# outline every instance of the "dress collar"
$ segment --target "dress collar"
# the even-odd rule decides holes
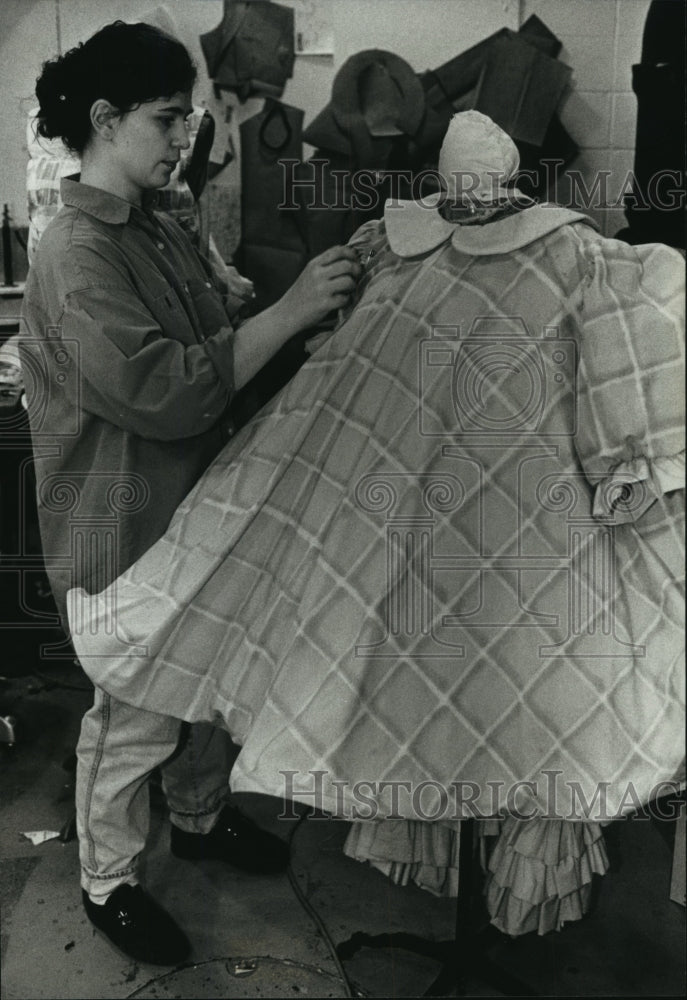
[[[579,221],[584,222],[598,229],[596,223],[589,217],[551,203],[536,205],[484,225],[463,225],[443,219],[437,208],[441,195],[426,197],[422,202],[386,200],[384,217],[385,227],[391,250],[400,257],[412,257],[426,254],[450,240],[457,250],[473,255],[496,255],[522,248],[566,224]]]

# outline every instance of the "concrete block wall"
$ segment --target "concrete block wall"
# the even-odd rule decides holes
[[[622,205],[618,205],[629,174],[633,170],[636,121],[636,97],[632,90],[632,64],[640,61],[643,29],[650,0],[523,0],[521,18],[537,14],[564,43],[559,59],[572,67],[573,75],[571,86],[561,105],[560,112],[563,123],[580,147],[580,155],[570,168],[581,172],[587,190],[593,190],[595,177],[604,171],[606,176],[605,197],[594,198],[594,204],[587,210],[599,223],[605,236],[612,236],[626,225]],[[558,189],[559,201],[571,201],[571,186],[568,178],[564,178]]]
[[[625,224],[621,207],[610,207],[633,163],[636,102],[631,86],[631,65],[639,59],[643,27],[650,0],[317,0],[318,6],[328,6],[334,40],[334,56],[299,56],[282,100],[304,109],[306,125],[328,100],[336,71],[349,55],[363,48],[378,47],[397,52],[419,72],[438,65],[503,26],[516,29],[534,12],[558,35],[564,46],[560,58],[573,68],[573,82],[561,106],[562,120],[582,150],[572,168],[579,170],[589,189],[598,171],[610,172],[607,201],[589,209],[610,236]],[[16,224],[26,224],[25,170],[27,157],[25,135],[26,112],[35,105],[34,86],[42,61],[86,38],[103,24],[118,17],[131,20],[149,13],[156,5],[155,0],[2,0],[0,7],[0,137],[2,156],[0,203],[7,202]],[[230,94],[217,101],[207,78],[198,36],[221,23],[223,0],[167,0],[164,6],[174,18],[201,71],[195,102],[210,107],[218,123],[214,154],[219,160],[231,136],[238,154],[238,124],[261,108],[261,100],[249,99],[243,106]],[[236,222],[238,159],[220,175],[212,190],[218,215],[229,227]],[[307,0],[280,0],[297,8]],[[557,192],[563,201],[568,194],[564,183]],[[223,241],[226,252],[231,251],[232,235]]]

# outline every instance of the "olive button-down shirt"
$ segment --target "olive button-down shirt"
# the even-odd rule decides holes
[[[163,534],[174,511],[231,433],[226,412],[233,390],[233,331],[219,280],[176,223],[156,211],[137,207],[113,195],[69,178],[60,187],[64,207],[43,234],[27,278],[20,343],[36,467],[39,520],[46,567],[61,615],[65,621],[65,595],[71,585],[98,591],[123,571]]]

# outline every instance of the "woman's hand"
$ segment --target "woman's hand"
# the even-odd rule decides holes
[[[291,336],[316,325],[331,312],[345,306],[362,271],[356,252],[351,247],[335,246],[313,259],[282,298],[237,328],[234,341],[234,381],[236,390],[242,388]]]
[[[362,272],[356,252],[350,247],[335,245],[310,261],[291,287],[275,306],[280,311],[284,311],[289,323],[299,331],[316,325],[332,311],[345,306]]]

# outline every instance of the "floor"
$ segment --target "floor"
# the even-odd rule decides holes
[[[362,996],[407,997],[423,995],[440,971],[439,960],[406,949],[411,934],[437,942],[453,939],[456,905],[412,886],[397,887],[379,873],[342,855],[346,824],[315,816],[297,822],[279,820],[277,801],[245,795],[241,806],[280,835],[292,837],[292,872],[274,877],[250,877],[232,872],[216,862],[189,862],[173,859],[168,850],[168,824],[159,792],[153,791],[153,819],[145,876],[147,886],[185,928],[194,945],[191,963],[177,970],[140,965],[117,953],[93,931],[80,906],[76,841],[53,839],[35,845],[23,835],[30,831],[68,831],[73,799],[72,755],[81,713],[90,701],[89,683],[72,661],[42,662],[17,632],[6,631],[0,689],[0,716],[13,715],[17,720],[15,748],[0,744],[0,878],[2,989],[3,1000],[39,998]],[[571,996],[682,996],[685,991],[685,909],[669,899],[673,825],[644,818],[612,825],[608,842],[614,868],[600,881],[594,910],[584,919],[548,936],[526,935],[512,941],[495,932],[487,953],[499,966],[530,984],[520,995]],[[498,991],[472,979],[467,984],[468,996],[498,996]],[[393,947],[374,947],[370,937],[392,934]]]

